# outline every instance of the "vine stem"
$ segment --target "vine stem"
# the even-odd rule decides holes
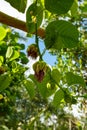
[[[50,76],[51,78],[61,90],[65,93],[65,90],[53,79],[51,75]]]
[[[42,60],[42,56],[40,51],[39,44],[38,32],[37,23],[37,17],[36,17],[35,30],[36,34],[35,37],[35,41],[37,45],[40,58],[40,60]],[[36,12],[37,10],[37,0],[36,1]]]
[[[43,58],[44,53],[45,55],[46,49],[47,48],[45,48],[42,53],[41,55]]]

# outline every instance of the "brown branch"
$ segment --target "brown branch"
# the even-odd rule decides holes
[[[6,14],[0,11],[0,23],[7,24],[5,25],[12,26],[13,27],[24,31],[27,32],[26,23],[13,17]],[[43,39],[45,37],[45,33],[44,29],[40,28],[38,30],[38,36],[39,36]],[[34,32],[33,34],[35,34]]]
[[[13,17],[9,16],[8,15],[3,13],[4,12],[0,12],[0,22],[7,25],[14,27],[27,32],[27,30],[25,22],[24,22]]]

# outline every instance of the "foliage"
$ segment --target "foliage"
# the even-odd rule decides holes
[[[62,48],[70,48],[77,47],[78,45],[78,34],[79,36],[77,29],[72,24],[62,20],[58,20],[60,21],[54,21],[49,24],[46,29],[46,33],[45,44],[47,49],[54,48],[54,49],[58,49],[58,50]]]
[[[23,13],[24,13],[26,8],[27,0],[18,0],[20,1],[14,0],[15,1],[9,0],[4,0],[10,3],[11,5],[12,6],[18,10],[19,11]]]
[[[31,43],[27,48],[27,55],[24,51],[25,49],[25,45],[19,42],[21,38],[19,34],[15,32],[10,28],[3,25],[0,26],[0,118],[0,129],[11,129],[15,130],[21,129],[26,130],[39,129],[43,130],[46,129],[50,130],[55,129],[68,130],[66,129],[86,130],[87,126],[86,121],[86,116],[84,116],[84,121],[81,122],[70,114],[65,111],[66,106],[69,110],[74,104],[79,105],[86,115],[85,109],[86,105],[82,105],[85,104],[87,99],[87,93],[86,95],[87,87],[87,61],[86,59],[87,55],[87,51],[86,38],[87,28],[84,24],[84,18],[86,14],[86,1],[80,2],[76,0],[49,0],[34,0],[28,8],[26,12],[26,24],[29,34],[35,33],[35,43]],[[43,59],[46,49],[52,54],[57,56],[57,61],[54,67],[48,65]],[[27,0],[18,2],[18,1],[5,0],[8,2],[15,8],[19,11],[23,13],[27,4]],[[45,39],[43,39],[43,43],[45,46],[45,50],[42,51],[40,50],[39,37],[37,32],[39,27],[43,27],[45,31]],[[39,58],[39,61],[35,62],[32,67],[33,67],[34,74],[29,74],[26,77],[26,71],[30,68],[26,66],[29,61],[30,55],[32,59]],[[82,126],[82,122],[84,123]]]

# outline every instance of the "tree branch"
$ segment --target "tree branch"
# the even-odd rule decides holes
[[[18,29],[22,30],[26,32],[28,32],[27,28],[26,27],[26,22],[24,22],[15,18],[4,13],[0,11],[0,23],[7,24],[5,25],[11,26]],[[45,30],[41,28],[39,28],[37,32],[38,36],[39,36],[43,39],[45,36]],[[35,34],[34,32],[33,34]]]

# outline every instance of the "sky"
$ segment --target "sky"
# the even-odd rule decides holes
[[[4,0],[0,0],[0,11],[1,11],[9,15],[22,20],[25,21],[26,19],[25,14],[21,13],[19,13],[16,9],[11,6],[10,5],[9,3]],[[29,3],[29,1],[31,0],[28,0],[28,5]]]
[[[11,7],[9,3],[3,0],[0,0],[0,11],[1,11],[11,16],[13,16],[18,19],[20,19],[24,21],[26,21],[26,16],[24,12],[24,14],[17,11],[15,8]],[[47,50],[43,58],[48,64],[53,66],[56,61],[56,56],[50,56],[52,55],[48,53],[48,52]],[[27,46],[28,45],[35,42],[34,37],[30,38],[29,38],[26,44],[26,48]],[[41,39],[40,42],[40,49],[43,50],[45,46],[44,47],[44,43]],[[26,37],[25,32],[22,31],[18,31],[24,36],[25,35]],[[27,9],[30,4],[31,3],[30,0],[28,0],[27,5]]]

